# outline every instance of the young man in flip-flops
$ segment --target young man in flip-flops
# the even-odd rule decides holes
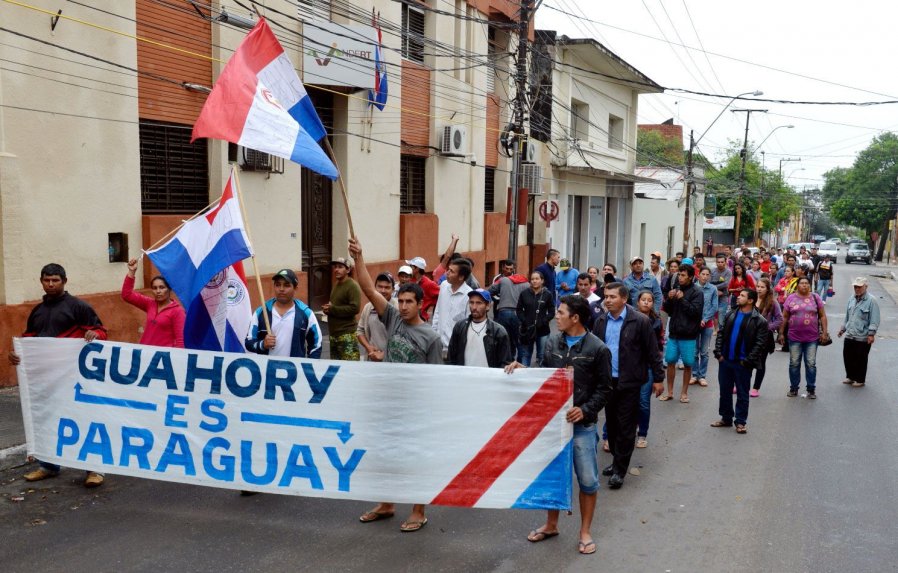
[[[356,239],[349,239],[349,250],[356,263],[358,282],[362,291],[371,303],[386,328],[388,338],[384,355],[384,362],[430,364],[443,364],[442,355],[442,345],[440,337],[422,318],[424,291],[417,283],[403,284],[399,289],[397,297],[398,309],[376,290],[374,281],[368,272],[362,254],[362,247]],[[413,532],[419,530],[428,523],[424,513],[425,505],[415,504],[408,519],[401,524],[400,530],[404,532]],[[393,517],[395,509],[393,503],[381,502],[376,507],[360,516],[359,520],[364,524]]]
[[[556,321],[559,332],[550,335],[545,347],[544,357],[541,366],[551,368],[566,368],[573,371],[574,385],[573,407],[566,412],[566,420],[574,425],[573,447],[574,455],[574,469],[578,481],[581,522],[578,544],[580,554],[594,554],[597,548],[590,532],[596,501],[596,494],[599,487],[596,420],[599,411],[603,409],[611,393],[611,352],[601,340],[584,328],[592,315],[586,299],[576,295],[569,295],[562,298],[556,313]],[[548,510],[546,524],[530,532],[527,539],[532,542],[539,542],[558,535],[559,510]],[[505,368],[509,374],[524,365],[518,362],[513,362]]]

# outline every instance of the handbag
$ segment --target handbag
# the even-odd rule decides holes
[[[829,287],[827,291],[827,297],[830,298],[835,296],[835,292],[832,287]]]
[[[824,330],[822,325],[822,321],[820,317],[820,309],[821,307],[819,303],[817,303],[818,313],[818,346],[827,346],[832,344],[832,340],[828,332]],[[815,294],[815,301],[817,300]]]

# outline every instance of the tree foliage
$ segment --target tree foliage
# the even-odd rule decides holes
[[[759,201],[761,205],[761,231],[773,230],[802,209],[802,198],[795,190],[785,184],[776,170],[765,169],[751,154],[746,161],[744,185],[740,186],[741,158],[741,144],[732,142],[721,167],[706,172],[706,193],[715,195],[717,199],[717,215],[735,215],[738,208],[740,195],[742,199],[740,234],[743,238],[752,236]]]
[[[824,174],[823,201],[833,219],[838,222],[858,227],[868,232],[882,231],[887,222],[895,216],[898,190],[898,136],[892,133],[884,133],[873,140],[869,146],[860,153],[851,168],[835,168]]]
[[[681,141],[676,138],[665,137],[660,131],[640,129],[637,132],[637,164],[641,166],[682,166],[684,162],[684,154]]]

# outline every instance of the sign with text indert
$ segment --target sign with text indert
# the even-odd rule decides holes
[[[564,370],[520,369],[510,376],[499,369],[298,359],[154,347],[123,343],[44,338],[15,339],[15,349],[22,359],[18,371],[28,453],[41,460],[74,468],[199,485],[315,497],[492,508],[569,509],[571,500],[571,425],[564,420],[572,401],[572,380]]]

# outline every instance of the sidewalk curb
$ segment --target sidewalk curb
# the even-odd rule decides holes
[[[22,445],[13,446],[0,450],[0,471],[4,471],[8,469],[24,466],[28,463],[26,459],[26,444],[20,444]]]

